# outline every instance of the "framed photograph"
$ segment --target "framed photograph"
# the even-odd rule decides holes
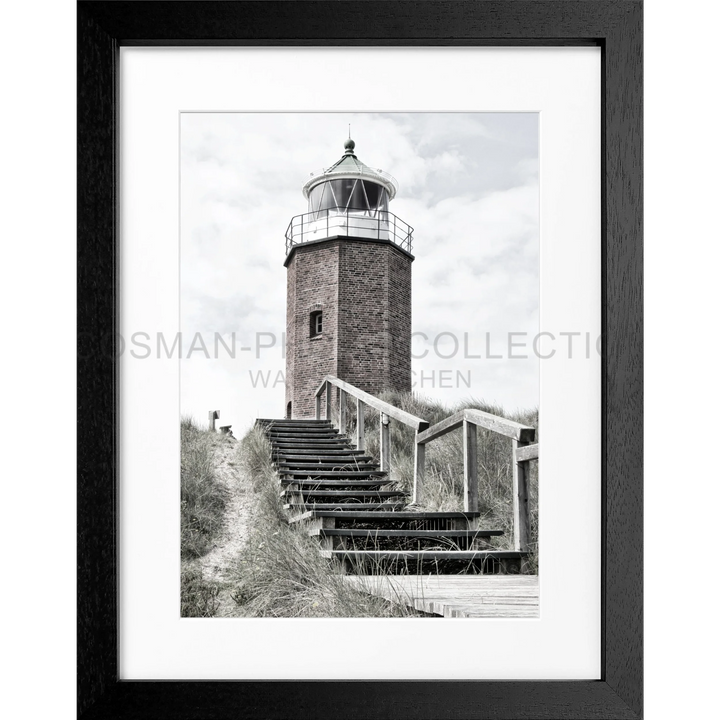
[[[644,472],[644,306],[642,140],[643,3],[564,3],[561,13],[554,2],[396,2],[131,3],[77,2],[77,458],[77,714],[81,717],[260,717],[638,717],[644,715]],[[391,634],[381,643],[376,628],[368,628],[387,663],[343,672],[333,653],[345,654],[345,667],[352,668],[353,655],[372,658],[372,651],[345,626],[334,629],[346,638],[325,655],[322,643],[304,643],[308,634],[327,636],[328,627],[286,627],[276,631],[271,653],[255,655],[256,672],[231,673],[210,661],[202,671],[125,673],[119,660],[119,617],[132,615],[138,584],[131,596],[119,594],[119,573],[127,590],[127,573],[118,562],[119,545],[134,534],[117,480],[133,463],[118,452],[118,416],[134,383],[126,365],[118,378],[126,319],[133,314],[132,302],[118,293],[133,245],[118,246],[121,221],[124,234],[133,221],[118,213],[118,153],[127,137],[129,96],[119,94],[120,47],[167,45],[254,47],[257,76],[266,77],[273,62],[270,48],[283,55],[279,73],[289,75],[288,58],[299,68],[314,48],[376,53],[398,50],[393,82],[412,75],[399,51],[457,48],[458,56],[473,49],[557,47],[596,58],[598,85],[598,251],[602,341],[596,409],[597,461],[597,522],[603,539],[598,551],[597,672],[570,668],[566,675],[533,674],[524,663],[522,645],[515,642],[516,654],[497,649],[488,635],[487,653],[498,655],[499,672],[469,673],[457,653],[442,660],[442,635],[450,651],[460,648],[462,630],[419,632],[403,650],[416,656],[423,645],[430,661],[421,673],[394,669],[392,649],[400,639]],[[432,89],[443,71],[460,75],[449,54],[436,53],[432,71],[417,56],[419,77]],[[155,426],[144,430],[148,448],[161,445],[167,415],[158,412]],[[254,108],[276,113],[311,108],[286,99]],[[169,70],[191,86],[189,68],[167,53]],[[122,201],[133,193],[149,198],[140,178],[127,185],[127,174]],[[293,647],[276,675],[266,671],[273,655]],[[469,87],[485,88],[476,68],[467,63]],[[167,656],[183,652],[170,636],[164,649]],[[586,570],[573,558],[566,564],[578,578]],[[243,647],[252,653],[262,642],[262,632]],[[578,607],[584,601],[568,592],[565,601]],[[244,636],[234,637],[224,645],[242,645]],[[166,567],[145,568],[161,577]],[[177,145],[168,163],[177,167]],[[157,240],[158,256],[169,247]],[[200,103],[204,110],[225,108]],[[343,85],[327,75],[333,88]],[[177,227],[169,235],[177,243]],[[124,80],[133,74],[124,66]]]

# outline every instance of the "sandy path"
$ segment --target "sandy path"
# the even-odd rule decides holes
[[[218,582],[222,586],[218,598],[220,604],[215,616],[228,617],[237,615],[237,607],[230,595],[229,578],[229,570],[233,565],[245,541],[252,504],[250,485],[245,479],[239,465],[239,444],[235,439],[219,436],[214,442],[217,478],[227,486],[228,498],[223,529],[211,551],[195,562],[202,568],[204,579]]]

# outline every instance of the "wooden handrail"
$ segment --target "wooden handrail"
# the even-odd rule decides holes
[[[389,473],[391,456],[390,447],[390,417],[415,429],[416,435],[430,427],[428,422],[402,410],[352,385],[333,376],[327,375],[322,381],[315,393],[316,419],[320,419],[322,410],[321,395],[325,392],[325,418],[331,420],[331,385],[340,389],[339,432],[345,435],[347,423],[347,393],[355,397],[357,405],[355,441],[357,450],[365,451],[364,408],[366,404],[380,412],[380,470]],[[422,474],[424,463],[424,447],[416,444],[415,475]]]
[[[330,388],[334,386],[340,389],[339,426],[340,434],[345,434],[347,422],[347,394],[353,395],[357,402],[356,445],[358,450],[365,450],[364,415],[364,406],[368,405],[380,412],[380,469],[388,473],[390,469],[390,418],[395,419],[415,429],[415,451],[413,504],[419,504],[425,472],[425,444],[459,428],[463,427],[464,509],[468,512],[478,512],[479,500],[477,469],[477,428],[481,427],[511,439],[513,458],[513,532],[515,550],[526,551],[530,534],[530,513],[528,499],[528,462],[539,459],[539,448],[537,444],[530,445],[535,439],[536,432],[534,428],[476,409],[464,409],[430,427],[428,422],[402,410],[354,386],[331,375],[326,375],[315,392],[316,419],[320,419],[322,410],[321,396],[325,392],[325,418],[330,421],[332,402]],[[474,518],[471,522],[476,525]]]
[[[468,512],[477,512],[479,508],[477,465],[477,426],[512,439],[513,501],[513,543],[516,551],[527,551],[530,534],[530,512],[528,498],[529,461],[538,459],[540,446],[527,444],[534,441],[536,432],[534,428],[476,409],[464,409],[416,434],[415,470],[413,496],[413,503],[419,503],[424,479],[425,445],[431,441],[462,427],[463,431],[464,501],[464,509]]]
[[[533,460],[537,460],[539,456],[539,445],[537,444],[529,445],[517,447],[516,456],[517,462],[527,462]]]
[[[417,443],[424,444],[463,426],[463,422],[467,422],[524,443],[533,441],[535,437],[535,429],[507,419],[482,411],[474,409],[464,409],[432,426],[428,429],[418,434]]]
[[[418,417],[404,411],[352,385],[333,376],[328,375],[323,380],[315,393],[316,398],[322,395],[325,390],[326,383],[333,385],[348,393],[365,404],[374,408],[380,412],[413,428],[419,431],[424,430],[429,426],[428,422]]]

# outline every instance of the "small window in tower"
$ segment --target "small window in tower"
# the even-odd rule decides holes
[[[310,337],[320,336],[322,333],[323,322],[322,311],[315,311],[310,314]]]

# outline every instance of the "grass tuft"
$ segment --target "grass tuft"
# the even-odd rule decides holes
[[[203,557],[212,547],[213,541],[222,526],[227,497],[227,491],[224,485],[218,481],[215,470],[214,433],[199,428],[191,418],[182,418],[181,423],[181,557],[185,559]]]
[[[181,617],[214,617],[220,604],[218,598],[220,587],[218,583],[204,580],[202,569],[183,566],[181,574]]]

